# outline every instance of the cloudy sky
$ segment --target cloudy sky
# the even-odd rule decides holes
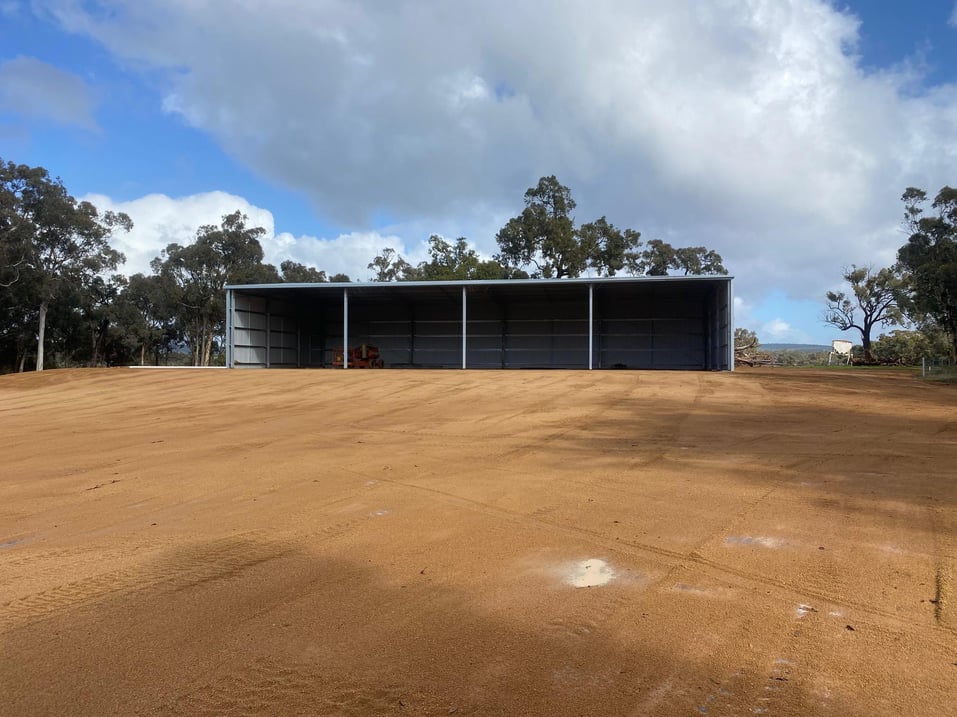
[[[129,213],[137,227],[116,243],[127,254],[126,274],[144,270],[167,243],[189,241],[196,228],[238,208],[269,231],[263,246],[274,264],[286,257],[365,281],[369,260],[386,245],[417,261],[430,234],[465,236],[482,255],[496,252],[495,232],[522,208],[522,194],[543,175],[554,174],[574,192],[579,223],[601,217],[679,246],[704,245],[718,251],[735,277],[738,325],[757,330],[763,342],[828,342],[839,335],[820,322],[823,292],[838,285],[845,264],[888,265],[902,241],[900,195],[908,185],[935,191],[957,182],[957,5],[954,0],[928,0],[908,6],[877,0],[733,0],[475,1],[420,0],[0,0],[0,158],[50,169],[77,196]]]

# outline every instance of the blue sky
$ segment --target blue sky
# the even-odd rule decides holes
[[[0,0],[0,158],[49,168],[74,194],[131,214],[137,228],[117,242],[128,257],[127,272],[142,271],[167,242],[188,240],[197,227],[239,207],[269,231],[264,243],[269,261],[290,258],[365,280],[365,264],[385,245],[421,260],[428,235],[465,236],[483,255],[495,253],[495,231],[521,209],[521,195],[543,175],[555,173],[577,198],[579,222],[607,215],[610,221],[680,245],[705,245],[720,252],[736,279],[738,324],[757,330],[762,341],[828,342],[838,334],[820,323],[823,292],[838,286],[843,265],[890,263],[901,242],[899,196],[908,185],[935,191],[957,177],[957,2],[925,1],[907,9],[873,0],[831,4],[806,0],[724,3],[611,1],[594,6],[571,2],[443,2],[428,0],[386,3],[268,1],[197,3],[186,0]]]

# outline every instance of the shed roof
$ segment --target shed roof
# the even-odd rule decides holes
[[[345,288],[358,289],[365,288],[386,289],[391,287],[398,288],[497,286],[513,287],[526,286],[553,286],[577,284],[606,284],[625,283],[632,284],[666,282],[672,283],[691,282],[710,282],[719,283],[730,282],[734,277],[730,275],[695,275],[693,276],[587,277],[551,279],[508,279],[429,281],[359,282],[321,282],[299,283],[288,282],[255,284],[228,284],[225,289],[293,289],[298,288],[321,289]]]

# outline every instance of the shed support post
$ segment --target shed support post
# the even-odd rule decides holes
[[[265,335],[266,339],[265,344],[265,367],[270,369],[271,324],[270,319],[271,316],[269,300],[267,298],[266,307],[265,325],[266,327]]]
[[[727,338],[728,344],[728,370],[735,371],[734,336],[734,318],[733,295],[733,280],[727,281],[727,310],[728,334]]]
[[[713,357],[712,361],[714,370],[721,370],[721,364],[720,350],[721,342],[721,321],[720,308],[718,298],[719,292],[715,290],[714,295],[714,338]]]
[[[226,293],[226,365],[229,369],[233,367],[233,347],[234,343],[233,328],[233,290],[229,289]]]
[[[593,370],[593,298],[593,284],[589,283],[588,288],[588,370]]]
[[[349,360],[348,320],[348,289],[343,289],[343,369],[347,369]]]
[[[467,344],[467,290],[465,286],[462,286],[462,369],[466,369],[467,364],[466,360]]]

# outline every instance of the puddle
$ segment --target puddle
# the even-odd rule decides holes
[[[784,544],[782,540],[776,538],[756,536],[728,536],[724,541],[726,545],[756,545],[767,548],[777,548]]]
[[[601,586],[607,584],[617,576],[614,570],[602,559],[588,559],[574,564],[570,573],[565,579],[566,583],[577,588]]]

